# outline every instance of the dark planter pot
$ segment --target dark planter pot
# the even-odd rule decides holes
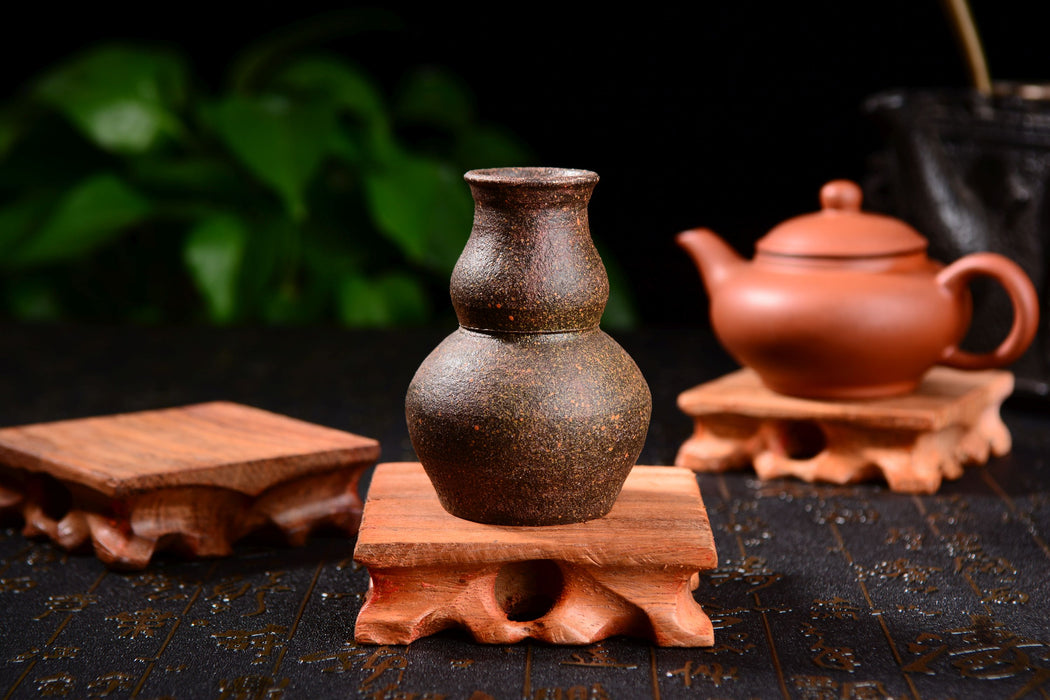
[[[1050,322],[1048,315],[1048,272],[1050,249],[1050,101],[1042,88],[1001,85],[989,97],[974,90],[933,90],[893,91],[871,96],[863,107],[881,131],[885,146],[873,155],[865,187],[868,206],[906,220],[930,240],[929,256],[947,263],[973,252],[988,251],[1003,254],[1021,266],[1034,284],[1039,298],[1040,322],[1034,343],[1010,368],[1015,375],[1017,392],[1031,397],[1050,398]],[[973,322],[964,344],[980,351],[996,346],[1008,332],[1013,317],[1009,298],[994,284],[974,283],[973,287]]]

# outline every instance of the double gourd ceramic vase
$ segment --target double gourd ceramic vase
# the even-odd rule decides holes
[[[548,168],[507,168],[470,171],[465,176],[476,204],[472,233],[451,276],[450,293],[460,326],[423,360],[406,394],[406,420],[411,442],[446,511],[458,517],[482,523],[537,526],[587,521],[608,513],[642,449],[651,416],[651,391],[633,359],[598,326],[610,291],[605,268],[589,234],[588,203],[599,176],[590,171]]]
[[[745,261],[710,230],[696,229],[679,233],[677,241],[697,263],[710,299],[710,321],[717,337],[732,356],[755,371],[769,389],[785,395],[825,399],[869,399],[906,394],[915,391],[928,369],[937,364],[973,370],[1008,366],[1024,352],[1035,337],[1039,316],[1037,292],[1021,267],[1002,255],[985,252],[969,254],[946,266],[927,256],[927,240],[902,220],[861,210],[862,191],[855,182],[840,180],[827,183],[820,192],[822,210],[786,220],[757,241],[754,261]],[[960,348],[970,325],[972,304],[967,285],[976,277],[989,277],[1003,286],[1014,310],[1011,330],[996,348],[980,354]]]

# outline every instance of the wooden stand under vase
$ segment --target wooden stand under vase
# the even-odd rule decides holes
[[[378,644],[405,644],[447,629],[465,629],[478,643],[509,644],[529,638],[556,644],[588,645],[614,635],[642,636],[661,646],[711,646],[714,640],[711,621],[693,597],[700,571],[715,568],[717,559],[709,522],[694,475],[675,467],[635,466],[610,513],[604,517],[581,523],[546,526],[509,526],[481,524],[452,516],[441,507],[433,486],[419,463],[378,464],[371,482],[354,556],[370,573],[370,587],[354,628],[356,642]]]

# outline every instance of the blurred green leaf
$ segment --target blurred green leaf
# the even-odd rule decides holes
[[[54,196],[46,194],[29,194],[16,201],[0,208],[0,259],[10,250],[27,237],[32,230],[36,229],[46,217],[48,212],[54,205]]]
[[[380,171],[366,173],[365,180],[369,211],[379,229],[402,250],[408,259],[435,271],[450,273],[468,238],[473,214],[473,202],[462,180],[462,173],[446,165],[416,156],[406,154]]]
[[[46,280],[33,277],[27,277],[16,280],[6,288],[6,299],[10,313],[16,318],[25,321],[52,321],[62,317],[62,310],[55,288]]]
[[[122,180],[112,174],[97,174],[82,181],[64,194],[49,217],[38,230],[10,252],[5,261],[8,266],[30,266],[75,258],[91,251],[118,237],[132,226],[144,220],[152,212],[150,203]]]
[[[374,288],[364,276],[356,275],[346,275],[340,281],[338,288],[338,300],[340,320],[347,325],[356,327],[381,326],[386,325],[390,322],[385,300],[380,292]]]
[[[392,104],[377,77],[336,55],[317,55],[309,42],[333,29],[332,19],[320,19],[274,43],[272,37],[249,52],[231,86],[202,101],[178,53],[102,45],[60,65],[35,84],[28,97],[0,105],[0,285],[8,317],[31,318],[79,317],[111,320],[291,323],[338,321],[355,325],[390,325],[432,321],[428,290],[444,287],[469,235],[474,205],[462,176],[468,168],[526,164],[535,160],[511,134],[478,121],[471,92],[458,76],[439,68],[414,72]],[[343,16],[342,30],[390,29],[371,15],[353,11]],[[629,320],[630,302],[613,291],[605,318],[618,326]],[[200,294],[184,294],[189,284]]]
[[[291,87],[317,98],[334,100],[340,108],[361,118],[371,124],[387,125],[388,118],[381,94],[367,75],[349,64],[322,57],[309,57],[297,61],[279,73],[275,80],[275,85],[281,87]]]
[[[159,189],[184,192],[206,193],[216,195],[238,191],[244,187],[238,176],[238,172],[226,162],[210,156],[166,157],[158,157],[148,159],[138,159],[131,163],[131,173],[135,179],[147,186]]]
[[[428,297],[418,278],[406,273],[392,273],[381,277],[377,281],[377,285],[387,300],[387,306],[394,324],[420,323],[426,320],[430,311]]]
[[[396,115],[399,120],[408,123],[428,125],[458,131],[471,127],[474,120],[474,106],[471,92],[461,79],[449,71],[433,67],[427,67],[415,71],[409,76],[400,92],[396,105]]]
[[[63,113],[90,139],[101,148],[120,153],[143,153],[153,148],[164,135],[178,135],[183,129],[176,112],[186,93],[186,77],[182,59],[171,53],[159,50],[108,46],[95,49],[61,66],[40,80],[34,92],[37,96]]]
[[[338,308],[340,319],[347,325],[355,327],[371,327],[418,323],[426,319],[429,309],[426,293],[416,278],[403,273],[392,273],[373,279],[353,273],[340,277],[338,292]]]
[[[211,114],[217,131],[230,150],[258,180],[272,188],[281,197],[290,216],[300,222],[307,214],[305,191],[316,173],[334,137],[337,122],[332,106],[323,102],[292,101],[285,97],[273,95],[254,97],[235,95],[226,98],[217,104]]]
[[[636,309],[626,289],[621,285],[610,285],[610,293],[607,305],[602,317],[601,326],[606,329],[619,330],[631,330],[637,327],[638,322]]]
[[[258,213],[262,214],[245,220],[245,226],[251,229],[240,270],[238,292],[242,301],[241,307],[254,313],[268,323],[277,323],[295,321],[301,308],[301,301],[295,283],[298,270],[298,245],[299,233],[297,225],[285,216]]]
[[[335,111],[341,116],[351,116],[360,121],[358,125],[344,125],[333,134],[329,146],[332,153],[359,167],[365,162],[365,155],[378,160],[386,160],[396,151],[390,119],[382,96],[370,78],[359,69],[349,64],[324,57],[311,57],[297,61],[279,74],[273,83],[277,87],[291,90],[293,96],[305,96],[310,100],[334,102]]]
[[[356,169],[362,167],[366,161],[366,144],[360,139],[343,128],[337,128],[330,145],[330,153]]]
[[[638,322],[637,313],[625,274],[613,256],[602,246],[597,246],[607,273],[610,285],[610,291],[607,305],[602,317],[601,324],[604,328],[616,330],[630,330],[636,327]]]
[[[217,323],[226,323],[233,319],[237,309],[237,291],[238,281],[248,239],[248,232],[243,222],[237,216],[222,214],[202,221],[193,228],[186,237],[183,250],[183,259],[198,289],[206,300],[211,320]]]
[[[463,132],[457,142],[455,155],[458,163],[466,170],[482,168],[523,166],[532,162],[535,158],[528,148],[509,132],[498,127],[486,126],[477,126]]]

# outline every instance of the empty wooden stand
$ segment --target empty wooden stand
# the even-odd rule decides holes
[[[0,429],[0,515],[22,516],[26,536],[45,536],[69,550],[91,547],[102,561],[114,568],[139,569],[147,565],[156,550],[169,549],[186,556],[214,557],[230,554],[234,541],[257,531],[272,531],[290,544],[301,544],[316,527],[332,526],[353,535],[357,531],[362,506],[356,487],[363,470],[376,462],[380,448],[378,441],[236,403],[212,402],[189,406],[44,423]]]
[[[368,569],[371,585],[355,625],[355,639],[361,643],[404,644],[449,628],[465,628],[479,643],[508,644],[531,638],[557,644],[588,644],[618,634],[645,637],[662,646],[712,646],[712,624],[691,593],[698,583],[698,571],[716,567],[716,552],[707,516],[694,474],[674,467],[634,467],[612,511],[603,518],[569,525],[531,527],[484,525],[457,518],[444,511],[426,474],[419,463],[390,463],[377,466],[370,486],[354,558]]]
[[[1002,456],[1011,449],[1011,436],[1000,416],[1001,405],[1013,390],[1013,374],[999,370],[973,372],[934,367],[914,393],[885,399],[823,401],[781,396],[763,386],[754,371],[743,369],[685,391],[678,398],[678,407],[694,420],[694,431],[677,452],[676,464],[696,471],[718,472],[752,465],[760,479],[792,476],[811,482],[849,483],[882,476],[892,491],[912,493],[935,493],[944,479],[959,479],[966,464],[985,463],[990,455]]]

